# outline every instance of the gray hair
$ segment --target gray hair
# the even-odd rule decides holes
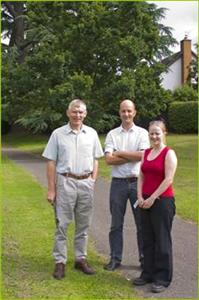
[[[82,107],[86,112],[87,108],[86,105],[82,100],[78,99],[75,99],[71,101],[68,106],[68,110],[72,109],[74,107]]]

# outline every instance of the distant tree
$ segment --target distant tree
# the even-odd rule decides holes
[[[14,83],[14,79],[13,75],[17,68],[18,64],[23,63],[25,56],[28,51],[30,43],[25,40],[25,32],[26,24],[25,20],[26,16],[26,7],[24,2],[12,2],[2,1],[1,16],[2,14],[2,43],[1,41],[2,47],[2,116],[1,120],[2,124],[2,133],[6,133],[15,119],[17,119],[17,114],[15,111],[16,107],[12,100],[17,96],[13,94],[12,85]]]
[[[18,54],[9,53],[5,54],[3,65],[3,73],[5,88],[5,99],[11,104],[13,112],[13,120],[18,122],[32,130],[39,131],[51,130],[55,127],[64,123],[65,117],[65,109],[69,101],[76,96],[87,100],[89,112],[87,122],[100,131],[105,131],[112,127],[117,121],[118,107],[120,99],[134,97],[141,116],[154,116],[164,109],[167,98],[164,91],[161,87],[159,76],[165,67],[158,62],[162,58],[170,54],[169,47],[175,43],[171,33],[171,28],[163,26],[160,21],[164,16],[164,10],[146,2],[26,2],[26,28],[25,41],[29,43],[28,51],[23,63],[19,64],[16,59]],[[13,55],[13,60],[8,59]]]

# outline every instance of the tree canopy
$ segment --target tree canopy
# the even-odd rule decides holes
[[[17,2],[6,2],[2,5],[3,13],[3,33],[10,37],[10,46],[3,48],[2,76],[3,104],[3,112],[10,122],[17,122],[35,131],[42,131],[51,130],[65,122],[65,111],[68,104],[73,98],[85,99],[87,104],[89,113],[86,122],[102,132],[112,128],[117,122],[117,114],[119,103],[123,98],[135,98],[139,118],[156,116],[165,109],[167,101],[167,93],[160,85],[160,73],[164,71],[165,66],[160,63],[161,59],[170,54],[169,47],[175,43],[170,28],[162,25],[161,20],[164,16],[165,10],[147,2],[32,2],[20,3],[20,9],[18,14],[11,13],[8,3],[16,10]],[[16,39],[18,26],[20,26],[20,39]],[[15,23],[21,20],[20,25]]]

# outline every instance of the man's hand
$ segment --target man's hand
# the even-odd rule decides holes
[[[141,160],[142,156],[142,151],[114,151],[113,154],[113,156],[123,159],[127,160],[125,161],[128,162],[136,162]]]
[[[125,151],[117,151],[117,150],[112,153],[113,156],[122,157],[122,156],[124,152]]]
[[[55,201],[56,195],[57,194],[53,191],[48,191],[47,195],[47,199],[50,204],[53,205]]]
[[[49,160],[47,164],[47,172],[48,184],[48,188],[47,199],[50,204],[53,205],[55,201],[56,195],[56,168],[55,161]]]
[[[129,162],[128,161],[128,160],[124,158],[122,158],[117,155],[118,151],[116,151],[112,153],[108,153],[108,151],[105,155],[105,159],[107,164],[110,165],[121,165]]]

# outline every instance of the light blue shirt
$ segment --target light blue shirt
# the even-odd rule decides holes
[[[115,151],[140,151],[149,148],[150,144],[149,142],[148,131],[134,124],[128,131],[121,126],[114,129],[110,131],[107,135],[105,142],[105,153],[110,152],[108,153],[112,153]],[[112,165],[112,177],[116,177],[123,178],[133,176],[138,176],[140,168],[140,161],[133,162],[129,162],[124,164],[118,165]]]
[[[68,124],[56,129],[52,133],[43,153],[42,156],[48,159],[56,162],[56,169],[57,173],[64,173],[69,172],[77,175],[81,175],[89,173],[93,171],[93,166],[94,160],[99,158],[103,156],[103,152],[97,133],[93,128],[83,125],[79,132],[74,131],[70,126],[69,122]]]

